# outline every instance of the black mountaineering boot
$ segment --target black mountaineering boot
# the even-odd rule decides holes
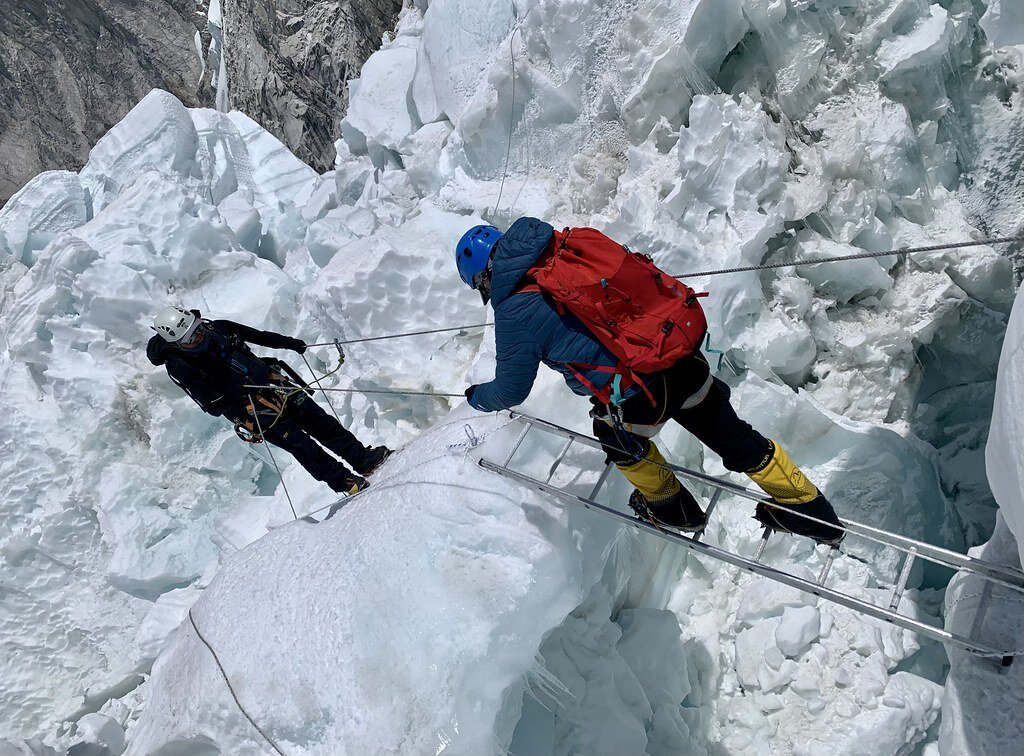
[[[680,486],[678,492],[665,499],[651,501],[640,491],[635,488],[629,499],[629,504],[640,519],[687,532],[698,532],[704,529],[707,517],[696,500],[685,487]]]
[[[784,504],[776,502],[771,505],[761,502],[757,505],[755,516],[761,523],[771,529],[811,538],[820,544],[833,545],[839,544],[845,535],[845,531],[830,502],[819,492],[817,496],[809,502],[796,504]]]
[[[362,477],[353,473],[349,473],[329,482],[330,487],[336,492],[351,495],[356,493],[368,487],[369,483]]]
[[[359,471],[361,475],[367,476],[373,473],[393,451],[385,446],[377,446],[368,448],[362,465]]]

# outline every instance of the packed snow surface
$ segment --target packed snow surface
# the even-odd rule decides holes
[[[975,662],[900,630],[618,528],[484,472],[476,459],[503,459],[518,432],[507,416],[481,416],[453,398],[335,392],[332,407],[363,441],[404,448],[345,506],[277,449],[283,481],[263,448],[242,445],[222,420],[205,416],[143,355],[153,313],[173,303],[317,342],[481,323],[488,315],[453,270],[451,247],[468,225],[537,214],[558,226],[594,225],[678,274],[1011,234],[1019,227],[1020,89],[1021,51],[991,29],[1014,33],[1017,5],[993,0],[987,11],[966,0],[826,0],[812,4],[754,0],[495,2],[436,0],[413,4],[353,84],[335,171],[318,176],[244,114],[191,109],[155,90],[96,145],[83,171],[40,174],[0,210],[0,380],[6,408],[0,430],[0,702],[0,749],[86,748],[145,755],[266,753],[268,745],[231,696],[287,754],[398,754],[1006,753],[1012,739],[977,737],[985,722],[1008,733],[1013,687]],[[996,383],[1000,343],[1013,299],[1012,264],[994,249],[983,247],[687,280],[709,296],[710,356],[742,416],[785,446],[846,517],[960,550],[989,539],[998,518],[983,466],[991,401],[998,402],[987,466],[1004,520],[984,553],[1009,561],[1024,521],[1020,492],[1018,306]],[[329,387],[454,392],[493,375],[493,334],[473,327],[460,332],[352,345]],[[936,622],[969,623],[978,592],[964,579],[915,571],[900,610]],[[858,543],[833,566],[832,585],[866,600],[886,602],[898,564],[896,555]],[[748,501],[724,498],[706,534],[710,543],[749,554],[760,537]],[[543,370],[526,410],[586,431],[588,404]],[[802,576],[817,573],[823,556],[806,539],[775,538],[764,559]],[[672,425],[660,437],[669,458],[725,476],[720,460]],[[556,479],[585,492],[601,469],[601,454],[570,454]],[[517,463],[543,477],[559,442],[551,438],[523,448]],[[331,347],[306,354],[315,372],[336,366]],[[629,490],[614,478],[605,499],[621,508]]]

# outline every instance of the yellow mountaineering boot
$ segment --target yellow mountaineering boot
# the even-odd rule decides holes
[[[771,448],[762,465],[746,473],[758,486],[772,497],[774,504],[758,503],[755,516],[760,522],[770,528],[808,537],[822,544],[838,544],[844,536],[845,532],[830,502],[806,477],[780,445],[770,440]]]
[[[703,530],[706,520],[705,514],[690,492],[683,487],[672,472],[664,467],[665,461],[656,445],[648,440],[648,448],[641,460],[628,463],[616,463],[617,467],[636,489],[630,496],[629,504],[641,519],[656,521],[667,526],[690,532]]]

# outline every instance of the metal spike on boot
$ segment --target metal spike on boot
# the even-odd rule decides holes
[[[775,502],[771,505],[761,502],[757,505],[755,516],[766,527],[782,532],[808,537],[821,544],[836,545],[842,541],[846,532],[828,499],[820,493],[809,502],[797,504],[786,504]]]
[[[680,486],[677,493],[665,499],[652,501],[635,488],[629,499],[629,505],[641,520],[649,521],[686,532],[699,532],[704,529],[707,521],[705,514],[696,500],[685,487]]]

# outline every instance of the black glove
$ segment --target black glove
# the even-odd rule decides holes
[[[467,401],[471,401],[473,395],[477,387],[476,385],[471,385],[466,389],[464,393]]]
[[[290,341],[285,348],[301,355],[305,353],[307,346],[303,340],[295,338],[287,340]]]

